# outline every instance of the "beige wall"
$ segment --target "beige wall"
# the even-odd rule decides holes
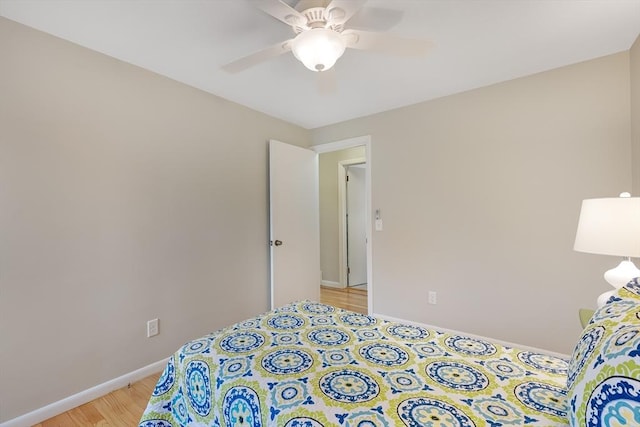
[[[167,357],[186,341],[268,309],[267,139],[272,138],[308,146],[308,131],[132,66],[0,18],[0,423]],[[147,319],[160,318],[160,336],[145,338]]]
[[[323,281],[340,282],[339,261],[339,233],[338,190],[338,165],[339,161],[365,157],[365,147],[361,146],[333,152],[319,154],[319,173],[320,223],[321,263],[322,277]]]
[[[633,186],[633,196],[640,196],[640,35],[636,40],[630,51],[630,67],[631,89],[631,113],[632,135],[632,154],[631,158],[632,162]]]
[[[580,331],[578,308],[594,306],[597,295],[609,289],[601,274],[616,264],[614,258],[574,252],[572,248],[582,198],[614,195],[630,187],[629,56],[626,52],[400,109],[313,130],[314,144],[323,143],[364,135],[372,135],[372,208],[383,211],[384,231],[372,234],[373,264],[374,312],[570,354]],[[428,290],[438,291],[438,305],[427,305]]]

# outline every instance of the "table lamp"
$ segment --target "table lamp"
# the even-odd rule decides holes
[[[640,270],[631,262],[632,257],[640,257],[640,197],[631,197],[629,193],[622,193],[618,198],[585,199],[582,203],[574,246],[574,250],[581,252],[624,257],[623,261],[616,267],[604,273],[604,279],[616,289],[623,286],[632,279],[640,276]],[[599,307],[605,304],[614,290],[599,295],[597,302]]]

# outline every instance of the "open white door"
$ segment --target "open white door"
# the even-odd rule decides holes
[[[347,275],[348,279],[347,282],[348,286],[354,286],[367,284],[367,231],[366,222],[367,218],[366,211],[366,168],[362,165],[349,165],[347,169],[346,195],[347,203],[347,261],[348,270]]]
[[[318,160],[317,152],[277,141],[271,140],[269,144],[270,206],[271,270],[271,309],[275,308],[297,300],[308,299],[319,301],[321,276],[320,270],[319,235]]]

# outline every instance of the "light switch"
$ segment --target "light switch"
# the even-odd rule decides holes
[[[383,224],[382,219],[376,219],[375,222],[375,230],[378,231],[382,231],[383,229]]]

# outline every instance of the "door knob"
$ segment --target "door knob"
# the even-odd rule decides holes
[[[279,240],[275,240],[275,243],[274,241],[275,246],[280,246],[284,243],[283,242]]]

